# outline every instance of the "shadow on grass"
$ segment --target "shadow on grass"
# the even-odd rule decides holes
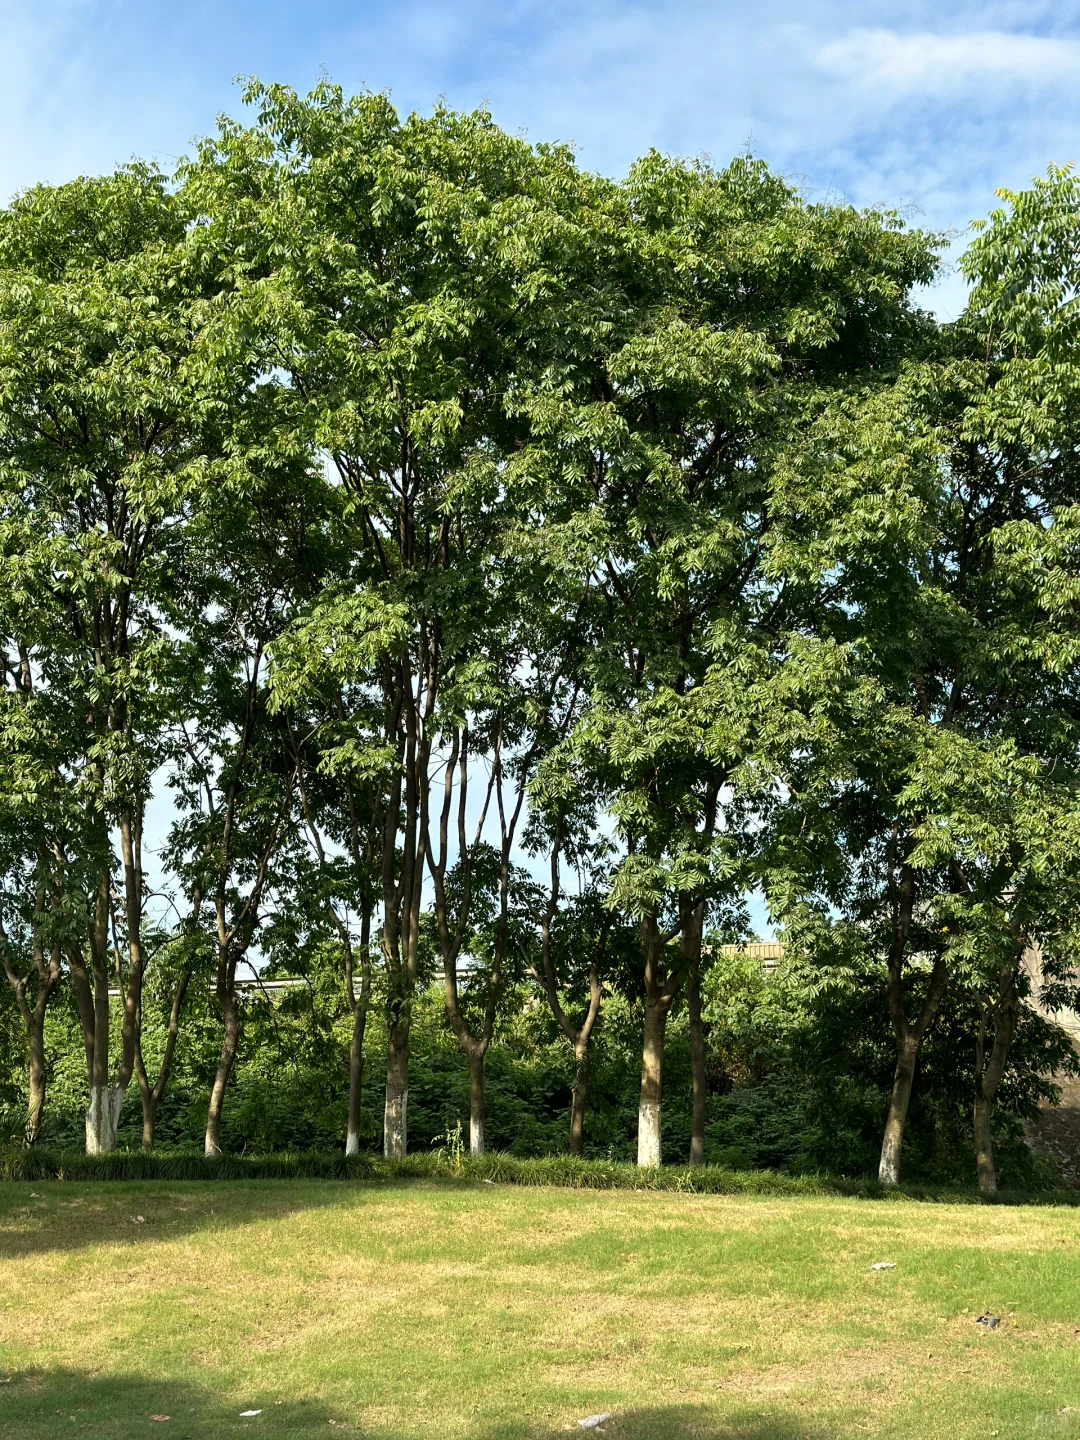
[[[353,1211],[367,1199],[374,1200],[386,1186],[317,1184],[310,1182],[232,1182],[228,1183],[151,1181],[88,1183],[42,1182],[0,1182],[0,1262],[51,1252],[71,1252],[102,1244],[139,1247],[281,1219],[309,1210],[345,1206]]]
[[[7,1440],[31,1440],[59,1434],[93,1436],[95,1440],[122,1440],[159,1434],[166,1440],[208,1440],[212,1437],[240,1435],[285,1436],[327,1435],[334,1415],[325,1405],[307,1402],[277,1403],[255,1396],[228,1403],[205,1388],[188,1382],[98,1374],[95,1378],[65,1369],[15,1374],[0,1390],[0,1434]],[[372,1440],[375,1433],[354,1427],[340,1432]],[[243,1409],[259,1409],[262,1413],[251,1419],[240,1418]]]
[[[442,1416],[420,1412],[408,1427],[368,1426],[318,1400],[276,1401],[256,1394],[227,1401],[195,1383],[116,1375],[89,1375],[60,1369],[16,1374],[0,1387],[0,1434],[7,1440],[39,1440],[59,1434],[93,1436],[95,1440],[144,1440],[147,1435],[160,1435],[163,1440],[204,1440],[241,1435],[279,1440],[336,1434],[359,1440],[413,1440],[442,1433]],[[688,1405],[657,1406],[619,1411],[598,1430],[581,1431],[572,1418],[553,1426],[524,1418],[486,1426],[481,1422],[471,1433],[475,1440],[552,1440],[567,1433],[604,1435],[610,1440],[837,1440],[838,1431],[783,1417],[744,1413],[720,1419],[704,1408]],[[253,1418],[241,1418],[243,1409],[260,1410]]]

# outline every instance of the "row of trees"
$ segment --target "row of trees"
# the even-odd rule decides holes
[[[715,168],[648,155],[619,183],[579,170],[569,150],[505,136],[485,114],[398,118],[385,97],[251,85],[252,124],[225,122],[171,181],[146,166],[24,193],[0,214],[0,921],[4,966],[26,1029],[31,1142],[45,1106],[45,1012],[58,986],[72,987],[86,1050],[86,1149],[109,1151],[134,1076],[151,1145],[194,975],[212,970],[221,1041],[204,1142],[215,1153],[245,1018],[237,974],[319,948],[335,954],[351,1017],[347,1150],[358,1149],[365,1029],[377,994],[386,1031],[385,1154],[406,1152],[412,1015],[426,966],[441,970],[447,1018],[470,1074],[470,1147],[484,1149],[484,1069],[504,997],[530,976],[576,1057],[569,1148],[581,1151],[592,1036],[613,985],[639,987],[643,1020],[638,1163],[659,1164],[665,1025],[677,1000],[687,1008],[694,1097],[690,1158],[703,1159],[707,1085],[701,978],[719,944],[746,935],[745,895],[759,885],[792,950],[823,971],[875,962],[883,967],[897,1060],[879,1174],[895,1184],[918,1054],[948,991],[971,997],[974,1131],[980,1183],[994,1187],[991,1118],[1037,948],[1044,1005],[1067,1004],[1077,939],[1077,656],[1080,542],[1074,415],[1080,393],[1075,287],[1080,188],[1066,170],[1006,198],[961,261],[973,288],[964,318],[943,327],[917,305],[940,245],[887,213],[811,203],[753,159]],[[142,1051],[143,985],[152,966],[172,987],[167,1044],[153,1076]],[[145,863],[148,806],[165,789],[173,818],[150,884]]]

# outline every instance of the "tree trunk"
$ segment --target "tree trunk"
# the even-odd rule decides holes
[[[992,1107],[990,1099],[982,1093],[981,1088],[977,1088],[974,1106],[974,1137],[978,1183],[981,1193],[994,1194],[997,1188],[992,1146],[991,1123]]]
[[[116,1129],[126,1090],[126,1082],[112,1087],[109,1078],[110,999],[108,992],[109,974],[107,955],[110,887],[110,874],[105,870],[99,885],[94,918],[89,930],[92,983],[81,962],[73,968],[73,974],[80,973],[76,991],[84,989],[89,1008],[89,1019],[91,1027],[90,1036],[85,1036],[87,1057],[90,1065],[88,1101],[85,1118],[85,1148],[88,1155],[110,1154],[115,1147]]]
[[[342,937],[345,952],[346,988],[347,997],[352,1009],[353,1022],[349,1054],[349,1085],[346,1148],[346,1157],[359,1154],[359,1139],[364,1061],[363,1049],[371,987],[371,966],[370,945],[371,907],[363,911],[360,940],[361,950],[361,988],[358,996],[355,988],[354,955],[350,936],[347,927],[330,904],[329,912]],[[358,828],[353,822],[353,859],[359,869],[360,845],[358,839]],[[350,791],[350,815],[355,815]]]
[[[483,1156],[485,1148],[485,1115],[484,1070],[486,1049],[478,1047],[469,1057],[470,1093],[470,1156]]]
[[[690,1038],[692,1081],[692,1118],[689,1161],[692,1166],[704,1164],[705,1135],[708,1091],[707,1084],[706,1044],[701,1009],[701,990],[700,967],[696,965],[689,971],[687,979],[687,998]]]
[[[79,1014],[83,1038],[88,1088],[92,1088],[94,1073],[95,1025],[95,1013],[92,987],[83,957],[77,946],[71,944],[68,949],[69,972]]]
[[[569,1154],[580,1156],[583,1152],[584,1115],[589,1083],[590,1047],[602,1000],[601,968],[609,932],[610,914],[605,915],[590,964],[589,975],[589,1005],[581,1026],[576,1028],[564,1010],[559,997],[559,987],[551,950],[551,929],[561,890],[560,875],[561,832],[558,828],[551,842],[550,856],[551,884],[541,928],[542,973],[530,971],[543,987],[552,1013],[564,1035],[573,1048],[575,1059],[575,1082],[573,1087],[570,1119]]]
[[[569,1145],[569,1154],[576,1156],[582,1156],[585,1109],[588,1091],[589,1077],[589,1035],[582,1039],[580,1035],[575,1047],[576,1071],[575,1082],[572,1093]]]
[[[28,1107],[25,1131],[25,1143],[27,1147],[34,1146],[40,1135],[45,1101],[46,1073],[42,1022],[33,1025],[28,1035]]]
[[[109,876],[106,872],[98,899],[98,918],[91,944],[92,957],[94,1026],[93,1071],[86,1117],[86,1154],[108,1154],[114,1149],[116,1125],[113,1119],[112,1090],[109,1083],[110,998],[108,994],[109,975],[105,954],[108,918]]]
[[[156,1107],[152,1100],[148,1109],[145,1105],[143,1111],[142,1142],[142,1148],[148,1151],[153,1150],[155,1141]]]
[[[667,975],[664,960],[665,940],[662,935],[655,914],[645,913],[639,919],[639,931],[644,963],[645,1010],[643,1031],[642,1070],[639,1098],[639,1113],[637,1162],[639,1166],[659,1166],[661,1162],[661,1110],[663,1059],[667,1017],[682,980],[682,970]]]
[[[916,874],[905,860],[899,867],[899,881],[895,893],[888,967],[887,990],[889,1015],[895,1039],[897,1057],[893,1088],[885,1127],[879,1164],[879,1182],[888,1186],[897,1186],[900,1180],[902,1143],[920,1045],[938,1013],[947,986],[948,972],[944,958],[940,954],[935,960],[926,996],[915,1024],[909,1024],[905,1014],[903,980],[906,956],[916,898]]]
[[[388,1026],[387,1075],[384,1114],[384,1157],[392,1159],[401,1159],[407,1154],[407,1114],[410,1029],[409,1017],[405,1015]]]
[[[885,1128],[879,1166],[879,1182],[888,1186],[899,1185],[901,1148],[914,1078],[917,1047],[915,1038],[909,1035],[899,1042],[893,1088]]]
[[[149,1083],[142,1056],[140,1042],[135,1061],[135,1072],[138,1084],[142,1115],[142,1146],[144,1150],[151,1150],[154,1144],[156,1103],[153,1091]]]
[[[1016,988],[1016,974],[1013,966],[1004,966],[1000,972],[998,994],[993,1004],[984,1007],[976,1047],[975,1099],[973,1119],[978,1185],[983,1194],[996,1194],[997,1187],[992,1145],[992,1107],[1003,1075],[1015,1029],[1019,1006]],[[989,1060],[985,1059],[985,1035],[988,1013],[993,1017],[994,1037]]]
[[[661,1165],[661,1105],[664,1044],[668,1006],[661,1001],[647,1000],[645,1010],[642,1069],[639,1104],[637,1165],[648,1167]]]
[[[220,997],[223,1014],[224,1029],[222,1047],[209,1104],[203,1152],[208,1156],[220,1154],[222,1118],[225,1093],[238,1047],[240,1030],[240,1012],[237,997],[232,993]]]
[[[359,1154],[359,1129],[361,1109],[364,1058],[363,1053],[367,1008],[365,1003],[356,1002],[353,1006],[353,1024],[349,1055],[349,1083],[346,1155],[350,1156]]]
[[[126,1092],[126,1086],[116,1085],[112,1086],[95,1084],[91,1089],[85,1124],[85,1149],[87,1155],[102,1155],[111,1153],[115,1150],[117,1128]]]
[[[9,962],[7,935],[0,920],[0,943],[4,950],[3,967],[13,990],[15,999],[25,1029],[27,1048],[27,1109],[23,1140],[27,1147],[34,1145],[40,1136],[45,1102],[46,1072],[44,1045],[44,1029],[47,1006],[60,978],[60,951],[54,946],[50,963],[46,964],[39,934],[35,934],[34,945],[37,988],[32,1007],[27,998],[27,989],[34,971],[20,978]]]
[[[152,1149],[155,1143],[156,1109],[165,1091],[171,1071],[178,1036],[180,1017],[191,976],[190,968],[181,972],[172,1000],[165,1048],[157,1079],[152,1088],[149,1083],[143,1060],[141,1045],[141,1014],[139,1018],[139,1029],[135,1053],[135,1070],[138,1080],[143,1116],[143,1129],[142,1144],[144,1149]],[[198,917],[198,901],[194,913]]]

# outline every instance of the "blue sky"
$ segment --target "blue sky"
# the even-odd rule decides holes
[[[137,153],[169,167],[222,111],[240,110],[234,76],[249,73],[308,89],[323,69],[347,88],[389,89],[401,109],[426,108],[440,95],[459,108],[487,102],[501,125],[534,138],[573,140],[585,165],[618,174],[647,147],[723,160],[749,147],[814,195],[898,206],[929,227],[959,229],[992,206],[995,186],[1018,186],[1051,163],[1080,157],[1080,1],[969,4],[966,0],[846,4],[833,0],[666,0],[619,4],[604,0],[503,0],[503,4],[469,0],[317,0],[162,4],[147,0],[0,0],[0,199],[26,184],[100,170]],[[935,302],[944,314],[956,310],[961,289],[947,279]]]

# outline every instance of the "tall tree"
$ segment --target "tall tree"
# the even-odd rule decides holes
[[[208,483],[239,468],[227,445],[229,410],[243,404],[249,375],[241,354],[221,348],[213,302],[215,278],[193,262],[182,206],[156,170],[135,164],[107,177],[29,190],[0,215],[0,515],[6,654],[19,656],[24,682],[50,700],[27,715],[51,716],[52,734],[63,739],[53,761],[55,783],[75,781],[83,813],[77,841],[58,860],[85,883],[82,923],[67,931],[65,949],[84,1031],[89,1092],[85,1141],[90,1152],[109,1151],[135,1061],[144,957],[143,817],[171,706],[173,635],[162,620],[177,592],[177,565],[188,519]],[[115,977],[110,932],[122,943],[121,1040],[117,1069],[111,1071],[109,988]]]
[[[910,301],[911,288],[934,270],[928,238],[904,231],[891,216],[809,204],[757,161],[741,160],[720,171],[651,156],[635,165],[625,187],[627,222],[624,324],[609,331],[604,351],[557,408],[551,427],[578,473],[578,550],[587,550],[591,586],[606,602],[589,677],[593,703],[576,736],[602,774],[626,852],[614,880],[613,901],[639,925],[645,998],[638,1153],[641,1164],[660,1163],[663,1048],[667,1018],[686,978],[699,972],[707,907],[736,904],[747,878],[739,860],[736,781],[754,757],[756,741],[744,722],[742,693],[761,666],[784,659],[788,634],[807,624],[821,580],[806,560],[812,537],[787,498],[780,457],[799,442],[812,396],[887,377],[926,327]],[[698,1096],[695,1156],[702,1150],[702,1048],[694,1044]]]
[[[919,1050],[950,982],[985,997],[986,1032],[978,1041],[976,1122],[981,1183],[993,1188],[989,1109],[1004,1066],[1016,1013],[1020,959],[1028,942],[1043,942],[1054,957],[1070,953],[1072,825],[1077,772],[1075,517],[1078,472],[1072,436],[1078,396],[1071,297],[1075,264],[1064,236],[1078,233],[1077,186],[1072,176],[1056,172],[994,217],[964,262],[974,286],[968,311],[886,390],[827,404],[793,466],[793,495],[802,493],[833,592],[818,616],[819,659],[835,662],[833,698],[820,704],[822,720],[832,703],[839,723],[802,740],[785,780],[803,812],[784,840],[789,855],[817,850],[820,907],[841,911],[885,960],[897,1062],[878,1171],[883,1183],[896,1184]]]
[[[378,750],[379,714],[372,711],[362,690],[358,697],[339,685],[323,695],[286,639],[278,651],[277,701],[288,705],[286,695],[305,702],[301,713],[288,716],[303,821],[311,847],[313,866],[301,875],[301,892],[293,904],[312,907],[316,929],[320,918],[329,928],[341,956],[344,994],[351,1021],[348,1056],[349,1083],[345,1154],[359,1154],[365,1036],[373,992],[373,922],[379,894],[379,843],[385,824],[383,809],[387,802],[389,758]]]
[[[287,717],[275,706],[270,677],[269,649],[317,590],[324,571],[324,489],[307,467],[305,451],[286,447],[264,456],[262,481],[239,494],[227,489],[209,498],[191,532],[186,572],[189,613],[183,659],[189,675],[184,715],[172,738],[172,783],[179,813],[169,838],[168,859],[190,899],[192,911],[208,910],[212,914],[216,998],[222,1022],[221,1048],[209,1102],[204,1148],[208,1154],[220,1152],[225,1098],[245,1019],[237,986],[237,969],[257,957],[261,931],[291,886],[300,831],[298,783],[302,764]],[[268,382],[256,424],[272,438],[277,390]]]
[[[516,392],[523,370],[540,371],[583,307],[560,305],[576,283],[592,292],[586,259],[569,274],[561,253],[578,254],[577,218],[599,185],[578,175],[568,149],[533,147],[498,130],[486,114],[398,118],[385,97],[367,94],[348,100],[334,86],[322,85],[305,101],[283,87],[253,85],[247,95],[260,111],[252,128],[227,125],[187,172],[186,184],[224,253],[244,258],[234,271],[251,293],[263,295],[278,347],[272,362],[289,377],[297,426],[327,454],[333,483],[346,495],[353,540],[353,561],[310,613],[304,632],[326,665],[354,684],[366,682],[382,713],[380,743],[395,758],[380,844],[381,923],[388,1043],[384,1144],[387,1155],[403,1155],[407,1142],[408,1062],[413,998],[419,971],[419,930],[431,819],[434,742],[444,732],[440,709],[446,681],[480,662],[499,598],[493,561],[522,501],[511,458],[524,432]]]

